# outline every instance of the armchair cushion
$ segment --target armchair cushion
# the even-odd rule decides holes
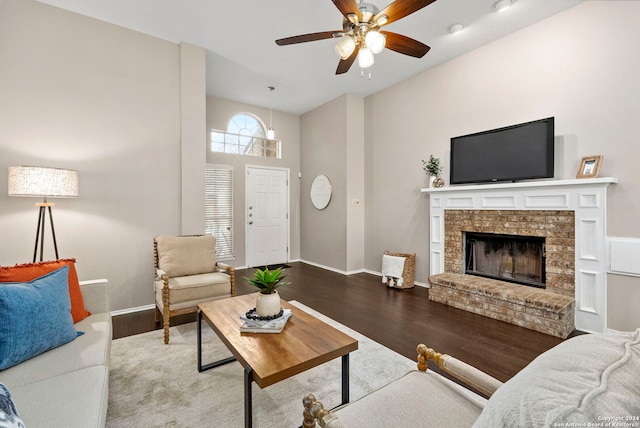
[[[581,335],[570,339],[545,352],[497,390],[474,425],[474,427],[521,426],[557,426],[557,424],[597,422],[607,423],[612,421],[603,419],[607,417],[640,415],[640,383],[638,379],[640,372],[640,328],[634,332]]]
[[[338,417],[328,422],[326,427],[359,427],[363,426],[376,427],[455,427],[471,426],[482,410],[485,400],[442,376],[430,371],[412,371],[401,378],[362,398],[332,412]]]
[[[170,277],[177,277],[215,272],[216,268],[215,239],[213,235],[191,236],[172,236],[162,235],[155,238],[157,246],[158,258],[158,268],[164,271]]]
[[[209,273],[169,278],[169,287],[170,291],[169,302],[170,305],[203,299],[208,297],[226,295],[230,295],[230,279],[228,275],[220,272]],[[162,296],[163,287],[164,285],[163,281],[155,281],[156,292],[156,296]]]

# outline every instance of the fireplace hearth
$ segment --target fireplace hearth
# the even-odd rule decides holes
[[[545,288],[545,259],[545,237],[485,233],[465,232],[465,274],[473,275],[506,281],[523,285],[541,288]]]

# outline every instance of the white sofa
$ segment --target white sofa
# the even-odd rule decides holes
[[[107,280],[80,281],[85,308],[92,314],[75,324],[75,330],[85,333],[73,341],[39,355],[10,368],[0,372],[0,382],[7,386],[20,416],[27,428],[88,428],[105,426],[108,401],[109,364],[112,334],[112,324],[110,312],[108,284]]]
[[[581,335],[567,340],[542,354],[510,380],[504,384],[484,373],[450,356],[437,353],[423,345],[418,346],[418,369],[354,402],[329,412],[310,393],[303,398],[304,416],[303,427],[343,428],[350,427],[461,427],[490,428],[592,426],[640,426],[640,328],[632,332],[625,332]],[[427,359],[434,360],[440,368],[489,398],[485,398],[426,368]]]

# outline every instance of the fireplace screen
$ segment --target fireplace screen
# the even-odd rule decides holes
[[[541,288],[545,288],[545,237],[539,237],[508,235],[481,233],[465,232],[465,273],[517,283]]]

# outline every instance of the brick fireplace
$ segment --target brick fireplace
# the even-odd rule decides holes
[[[431,276],[430,299],[441,303],[559,337],[565,338],[574,330],[575,258],[575,217],[573,211],[539,210],[444,210],[445,247],[444,274]],[[488,233],[519,237],[531,237],[544,238],[546,250],[545,271],[545,283],[539,289],[520,284],[506,283],[502,280],[473,277],[465,275],[466,247],[465,236],[469,233]]]
[[[550,292],[573,297],[575,293],[575,217],[573,211],[537,210],[445,210],[445,255],[444,268],[445,272],[463,274],[465,261],[463,236],[468,232],[480,232],[519,236],[544,237],[546,250],[546,274],[545,289]]]
[[[430,299],[446,304],[559,337],[565,337],[575,328],[586,331],[603,331],[606,327],[606,271],[607,249],[605,244],[606,230],[606,187],[617,180],[611,178],[595,179],[564,180],[460,186],[422,189],[430,198]],[[467,232],[543,237],[546,256],[544,289],[465,274],[465,236]]]

